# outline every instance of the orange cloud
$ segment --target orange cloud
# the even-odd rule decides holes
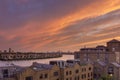
[[[72,33],[68,35],[62,34],[64,29],[68,27],[70,26],[68,25],[76,24],[78,24],[74,22],[79,21],[88,18],[96,18],[96,17],[104,15],[112,11],[114,11],[118,9],[120,9],[120,5],[118,5],[120,2],[119,0],[97,0],[97,1],[92,3],[88,5],[87,5],[81,9],[78,9],[72,13],[69,14],[62,17],[63,18],[54,19],[50,21],[44,21],[44,22],[38,19],[39,20],[35,20],[27,21],[26,24],[19,28],[9,31],[9,33],[5,32],[4,35],[5,38],[6,36],[6,40],[10,41],[11,40],[17,37],[17,36],[21,37],[21,38],[18,43],[21,44],[21,47],[31,50],[39,50],[43,47],[49,50],[50,46],[51,47],[54,49],[52,50],[56,49],[56,45],[59,48],[68,48],[73,47],[73,50],[75,46],[79,47],[85,45],[93,45],[99,43],[97,42],[102,43],[111,39],[113,38],[109,38],[101,40],[97,40],[91,41],[93,39],[89,39],[84,37],[87,37],[86,34],[86,33],[94,29],[90,27],[86,28],[88,29],[85,28],[83,32],[84,35],[76,36],[79,37],[83,36],[82,37],[89,40],[84,40],[87,42],[80,43],[79,38],[77,41],[75,35],[80,33],[73,34],[75,33]],[[98,34],[95,36],[102,36],[111,34],[113,33],[108,33],[104,34]],[[116,37],[116,39],[120,39],[119,37]],[[52,43],[55,46],[51,46]],[[95,26],[93,25],[93,27],[97,27]],[[22,0],[23,2],[25,1],[23,0]],[[27,0],[25,0],[26,3]],[[59,45],[62,44],[64,45]],[[107,27],[106,29],[108,29]],[[89,37],[90,38],[91,36]]]
[[[66,16],[65,16],[62,18],[54,21],[54,19],[52,23],[51,21],[51,24],[48,25],[51,26],[50,29],[51,31],[50,32],[51,36],[53,33],[53,35],[59,32],[59,30],[63,29],[64,28],[78,20],[83,20],[81,19],[92,17],[90,18],[95,17],[102,15],[103,15],[110,12],[114,10],[116,10],[120,8],[120,5],[114,6],[119,3],[120,3],[120,1],[118,0],[116,0],[112,1],[114,0],[103,1],[101,0],[99,3],[99,1],[95,3],[92,3],[81,10],[79,12],[79,10],[75,12],[72,13],[74,14],[70,14]]]

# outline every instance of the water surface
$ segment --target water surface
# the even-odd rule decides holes
[[[19,61],[0,61],[0,66],[10,66],[8,65],[13,64],[21,66],[28,66],[32,65],[33,61],[34,62],[42,63],[49,64],[49,61],[54,60],[61,60],[74,59],[74,55],[63,55],[63,56],[59,58],[55,58],[45,59],[31,60],[27,60]]]

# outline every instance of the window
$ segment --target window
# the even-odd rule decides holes
[[[45,78],[48,78],[48,74],[45,74]]]
[[[62,62],[62,66],[64,66],[64,62]]]
[[[82,69],[82,73],[84,71],[83,67]]]
[[[93,76],[93,73],[91,71],[91,76]]]
[[[75,72],[75,73],[79,73],[79,72],[78,68]]]
[[[58,76],[59,75],[58,72],[54,72],[54,76]]]
[[[70,71],[69,73],[71,76],[72,72],[72,71]]]
[[[55,79],[58,80],[60,79]]]
[[[68,71],[66,71],[66,75],[68,75]]]
[[[50,60],[50,64],[53,65],[57,65],[57,62],[51,61]]]
[[[82,68],[82,72],[85,72],[86,70],[86,68]]]
[[[84,79],[84,75],[82,74],[81,78]]]
[[[115,51],[115,48],[112,48],[112,51]]]
[[[88,72],[88,77],[90,77],[90,74]]]
[[[97,74],[94,74],[94,78],[97,78]]]
[[[33,77],[31,76],[29,76],[24,79],[26,80],[33,80]]]
[[[79,76],[77,76],[73,79],[75,80],[79,80]]]
[[[100,73],[99,75],[98,73],[98,77],[101,77]]]
[[[114,74],[114,68],[113,67],[109,67],[108,70],[108,74]]]
[[[43,74],[41,74],[40,77],[41,80],[43,78]]]
[[[77,80],[76,76],[74,79],[75,80]]]
[[[8,77],[8,69],[4,69],[3,72],[3,77],[6,78]]]
[[[82,74],[81,78],[83,79],[86,78],[86,74]]]
[[[84,78],[86,78],[86,74],[84,74]]]
[[[89,70],[91,70],[91,67],[89,67]]]
[[[78,78],[77,76],[78,80],[80,79],[78,75]]]

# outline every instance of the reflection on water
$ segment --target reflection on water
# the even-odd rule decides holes
[[[44,63],[49,64],[49,61],[54,60],[61,60],[74,59],[74,56],[72,55],[63,55],[63,57],[58,58],[44,59],[34,60],[30,60],[26,61],[28,60],[24,61],[0,61],[0,66],[5,66],[3,65],[14,63],[12,64],[23,66],[30,66],[33,62]]]

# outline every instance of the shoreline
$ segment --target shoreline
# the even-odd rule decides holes
[[[59,58],[63,56],[59,56],[57,57],[53,57],[41,58],[37,58],[25,59],[0,59],[0,61],[26,61],[29,60],[27,61],[34,60],[39,60],[46,59]]]

